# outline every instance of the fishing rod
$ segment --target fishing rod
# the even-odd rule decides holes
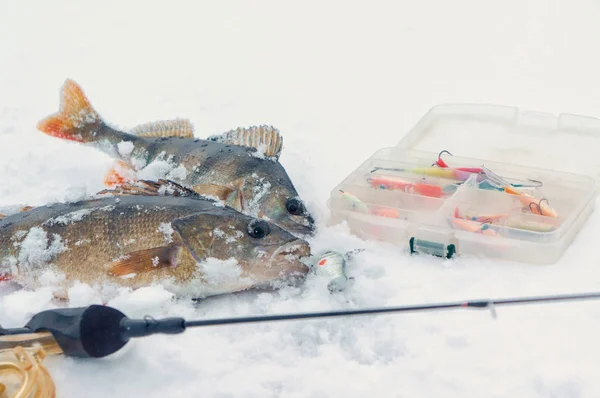
[[[521,305],[593,299],[600,299],[600,292],[515,298],[474,300],[443,303],[333,311],[210,319],[200,320],[186,320],[180,317],[157,319],[147,316],[142,319],[131,319],[118,310],[108,306],[96,305],[85,307],[45,310],[35,315],[23,328],[0,329],[0,350],[25,345],[40,344],[53,353],[61,353],[67,356],[89,358],[100,358],[117,352],[132,338],[149,336],[155,334],[176,334],[184,332],[187,328],[252,323],[295,320],[392,313],[433,311],[455,309],[490,309],[495,318],[495,307],[505,305]]]

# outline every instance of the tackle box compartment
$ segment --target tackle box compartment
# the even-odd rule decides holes
[[[447,258],[462,254],[487,257],[534,264],[552,264],[560,258],[589,218],[595,207],[600,170],[600,158],[596,153],[600,145],[600,120],[584,116],[564,114],[557,116],[542,113],[521,111],[513,107],[489,105],[447,104],[434,107],[408,132],[396,146],[383,148],[376,152],[332,190],[327,204],[330,211],[329,226],[345,222],[351,233],[365,239],[379,240],[402,246],[412,253],[424,253]]]

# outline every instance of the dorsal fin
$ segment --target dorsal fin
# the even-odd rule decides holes
[[[207,140],[223,143],[254,148],[263,153],[267,157],[279,159],[282,149],[283,139],[278,130],[271,126],[253,126],[248,128],[238,128],[219,135],[215,135],[207,138]]]
[[[172,120],[156,121],[139,125],[131,129],[131,134],[137,135],[137,136],[150,138],[167,137],[173,137],[194,138],[194,133],[193,135],[194,128],[191,122],[186,119],[176,119]]]
[[[187,197],[198,199],[203,199],[203,197],[194,191],[170,180],[160,179],[158,181],[144,180],[140,180],[133,182],[127,182],[113,189],[108,189],[98,192],[98,195],[107,194],[111,194],[119,196],[137,195],[150,196],[164,196]]]

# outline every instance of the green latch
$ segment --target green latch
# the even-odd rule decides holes
[[[456,252],[456,248],[454,244],[447,245],[442,243],[425,240],[416,239],[415,237],[411,237],[409,242],[411,254],[419,253],[423,253],[435,256],[449,259],[453,257]]]

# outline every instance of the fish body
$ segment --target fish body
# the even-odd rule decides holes
[[[275,128],[264,126],[233,130],[222,135],[201,139],[194,137],[192,124],[186,120],[173,120],[150,123],[136,127],[129,133],[114,128],[108,125],[91,105],[80,86],[68,79],[63,86],[60,111],[40,121],[37,126],[39,130],[51,136],[87,144],[103,151],[119,161],[107,174],[106,182],[110,187],[137,179],[137,173],[152,162],[163,161],[172,167],[170,179],[193,189],[198,193],[215,197],[234,209],[251,216],[265,219],[293,233],[300,234],[314,234],[314,220],[304,205],[287,173],[278,160],[282,146],[282,138]]]
[[[64,277],[62,282],[65,289],[77,280],[92,285],[107,283],[136,288],[159,282],[175,294],[202,297],[239,291],[299,276],[303,277],[309,270],[299,259],[310,254],[308,243],[273,224],[242,214],[213,200],[170,196],[140,196],[98,198],[71,203],[61,203],[38,207],[6,217],[0,221],[0,273],[23,285],[37,287],[43,271],[52,270]]]

